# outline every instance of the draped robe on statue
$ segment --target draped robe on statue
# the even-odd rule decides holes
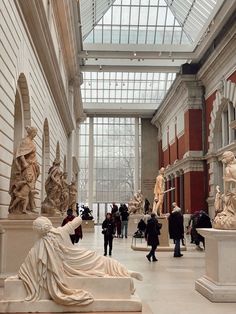
[[[95,252],[72,245],[69,235],[74,233],[74,231],[82,222],[81,218],[77,217],[72,221],[68,223],[63,227],[53,228],[49,219],[45,217],[39,217],[33,222],[40,221],[46,222],[43,227],[38,226],[34,226],[37,231],[41,233],[41,237],[34,245],[20,268],[18,275],[23,281],[27,291],[27,300],[32,301],[42,299],[42,295],[45,289],[54,301],[59,304],[70,305],[78,304],[85,305],[93,302],[93,296],[87,291],[76,289],[71,289],[68,285],[67,278],[70,277],[134,277],[141,280],[141,275],[130,271],[116,260],[99,255]],[[132,280],[131,288],[134,292],[133,284]]]

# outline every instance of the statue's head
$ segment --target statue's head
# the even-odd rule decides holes
[[[38,234],[42,236],[47,234],[52,228],[53,227],[51,222],[47,217],[41,216],[37,218],[33,221],[33,230],[35,230]]]
[[[163,167],[161,167],[159,171],[160,174],[164,174],[165,168]]]
[[[234,160],[235,157],[233,152],[229,151],[225,151],[222,156],[222,162],[227,164],[228,163]]]
[[[25,128],[28,135],[29,136],[33,139],[36,135],[37,133],[37,128],[35,127],[30,126],[26,126]]]

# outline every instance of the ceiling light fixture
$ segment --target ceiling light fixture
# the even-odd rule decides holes
[[[133,54],[136,58],[137,55],[135,51]]]

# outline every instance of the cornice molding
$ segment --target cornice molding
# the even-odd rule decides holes
[[[165,176],[170,176],[173,174],[175,174],[175,176],[178,176],[180,172],[184,172],[185,173],[193,171],[197,171],[201,172],[204,171],[204,166],[203,164],[204,158],[198,157],[187,157],[180,160],[176,160],[172,165],[168,165],[165,169]]]
[[[61,74],[60,69],[55,50],[51,35],[48,24],[47,18],[45,12],[44,6],[42,1],[32,0],[15,0],[15,3],[24,26],[30,34],[32,40],[36,50],[46,78],[54,99],[54,102],[57,107],[64,125],[65,129],[68,134],[74,129],[73,115],[70,109],[65,88]]]
[[[201,81],[196,80],[196,75],[181,75],[179,74],[176,78],[174,82],[161,104],[156,113],[151,121],[152,123],[157,126],[157,121],[162,124],[166,121],[167,118],[172,118],[174,114],[181,110],[186,111],[189,109],[197,109],[202,108],[202,103],[203,87]]]
[[[228,78],[232,72],[236,70],[235,50],[236,44],[236,25],[233,26],[233,31],[228,34],[224,39],[222,43],[218,46],[199,71],[197,75],[198,79],[200,79],[206,87],[205,98],[207,98],[215,92],[219,87],[220,82],[224,79]]]

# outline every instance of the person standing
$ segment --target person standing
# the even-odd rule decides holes
[[[174,210],[174,208],[173,207],[171,214],[170,214],[168,219],[169,223],[169,232],[170,238],[174,240],[175,245],[174,250],[174,257],[182,257],[183,255],[180,250],[180,241],[184,236],[183,216],[181,212],[181,210]]]
[[[151,248],[150,252],[146,256],[149,261],[151,261],[151,256],[153,262],[159,261],[158,260],[155,255],[155,251],[157,247],[159,244],[159,240],[158,236],[160,235],[161,224],[159,224],[155,213],[152,213],[151,216],[152,217],[148,220],[146,229],[145,234],[145,238],[147,242],[147,244],[151,246]]]
[[[112,249],[113,239],[115,232],[115,227],[114,222],[113,222],[111,213],[107,213],[106,215],[106,219],[103,221],[102,226],[102,232],[104,235],[104,256],[107,256],[107,247],[109,244],[109,256],[113,255],[112,254]]]
[[[74,234],[70,234],[70,238],[73,245],[75,244],[73,243],[78,243],[80,238],[81,240],[83,236],[82,231],[82,227],[80,224],[80,226],[76,228]],[[76,217],[73,215],[73,211],[70,207],[67,211],[67,216],[63,221],[61,226],[63,227],[65,225],[69,222],[73,220]]]
[[[119,211],[120,211],[121,223],[121,238],[123,238],[125,232],[125,238],[127,238],[128,232],[127,234],[128,228],[128,224],[129,214],[128,209],[126,205],[127,204],[121,204]]]

